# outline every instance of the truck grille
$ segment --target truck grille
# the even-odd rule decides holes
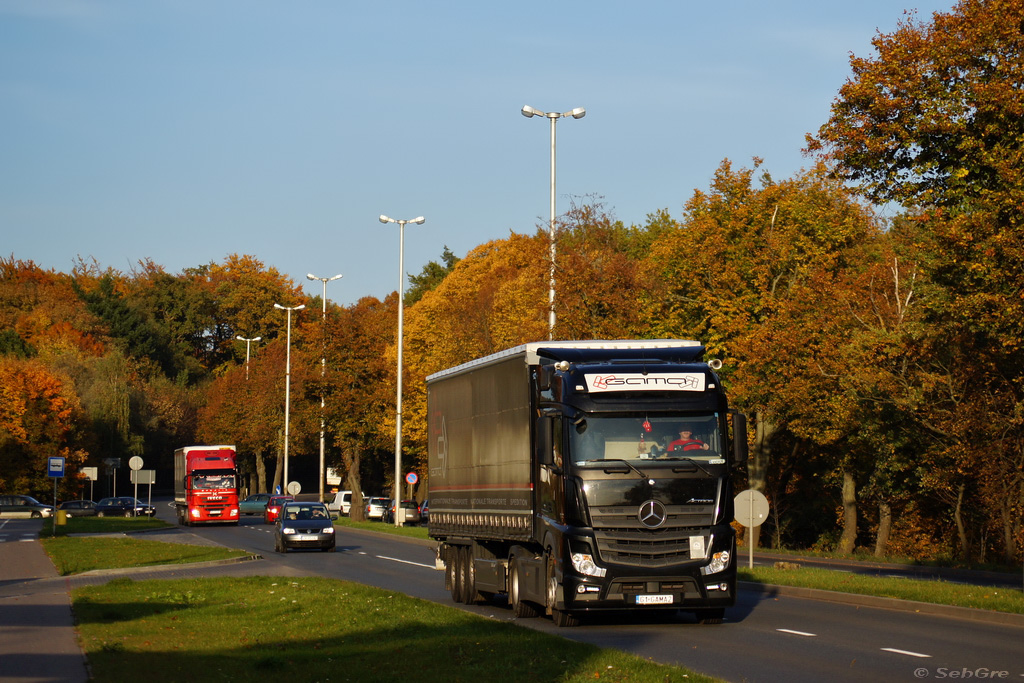
[[[590,510],[591,518],[600,556],[603,562],[639,567],[654,568],[690,561],[690,536],[707,536],[714,517],[714,505],[667,506],[668,516],[665,523],[657,529],[647,529],[640,524],[635,507],[597,507]]]

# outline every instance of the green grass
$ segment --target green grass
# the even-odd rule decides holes
[[[64,525],[54,525],[54,519],[46,519],[40,533],[41,537],[52,537],[56,529],[56,536],[66,536],[72,534],[99,533],[116,533],[168,528],[174,526],[156,518],[144,517],[69,517]]]
[[[817,568],[780,569],[756,566],[753,570],[742,568],[738,572],[740,581],[802,587],[923,602],[1013,613],[1024,614],[1024,592],[1017,589],[983,587],[942,581],[932,581],[898,578],[883,578]]]
[[[419,683],[493,680],[535,682],[627,681],[641,683],[702,682],[715,680],[672,666],[657,664],[625,653],[574,642],[501,621],[492,620],[397,593],[332,579],[254,577],[132,582],[128,578],[75,590],[73,600],[78,629],[94,680],[100,683],[136,680],[143,671],[146,682],[255,680],[392,682],[404,680]]]
[[[169,543],[133,538],[96,536],[80,537],[59,536],[54,538],[41,538],[44,548],[61,575],[77,574],[90,570],[192,563],[249,556],[245,551],[225,548]]]
[[[388,524],[377,521],[363,521],[357,522],[348,517],[343,516],[335,520],[335,526],[341,528],[359,529],[393,534],[413,538],[428,539],[427,528],[426,524],[415,526],[405,526],[397,527],[392,524]]]

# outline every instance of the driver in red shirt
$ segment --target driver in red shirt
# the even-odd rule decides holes
[[[710,445],[692,436],[692,432],[689,428],[683,427],[679,433],[679,438],[669,443],[667,449],[668,452],[679,450],[685,451],[696,450],[708,450]]]

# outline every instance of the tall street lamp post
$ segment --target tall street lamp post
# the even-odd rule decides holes
[[[245,338],[241,336],[236,336],[237,340],[246,342],[246,379],[248,382],[249,376],[250,343],[262,340],[260,336],[257,336],[253,338]]]
[[[319,482],[319,501],[324,503],[325,463],[325,403],[323,382],[325,378],[326,361],[325,357],[326,335],[326,288],[327,282],[343,278],[341,274],[327,278],[322,278],[311,274],[307,274],[308,280],[317,280],[323,282],[322,311],[322,326],[321,331],[323,336],[322,343],[321,376],[321,406],[320,437]]]
[[[378,217],[381,223],[398,223],[400,228],[399,265],[400,276],[398,298],[397,364],[396,419],[394,494],[395,508],[394,521],[395,527],[400,526],[401,504],[401,482],[402,412],[402,391],[403,337],[404,295],[405,274],[404,269],[404,228],[407,223],[423,224],[426,219],[422,216],[409,220],[402,220],[394,219],[382,214]]]
[[[548,118],[550,122],[550,198],[549,246],[550,254],[549,291],[549,340],[553,339],[556,318],[555,309],[555,259],[556,255],[555,222],[556,212],[555,208],[556,148],[556,123],[559,118],[571,116],[576,119],[582,119],[586,114],[586,110],[581,107],[564,113],[552,112],[544,112],[527,105],[523,107],[521,111],[524,116],[528,118],[539,116]]]
[[[283,493],[287,493],[288,483],[289,426],[290,414],[290,346],[291,324],[292,312],[301,310],[305,308],[305,304],[292,307],[287,307],[274,303],[275,308],[287,311],[287,338],[286,365],[285,410],[284,442]]]

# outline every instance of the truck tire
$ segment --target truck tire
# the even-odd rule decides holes
[[[509,585],[509,590],[508,599],[514,616],[518,618],[532,618],[538,616],[539,612],[537,608],[531,603],[522,600],[520,586],[520,575],[518,563],[514,557],[509,561],[509,573],[508,577]]]
[[[555,560],[553,555],[549,553],[546,560],[546,595],[547,605],[555,625],[559,627],[575,627],[579,625],[579,618],[573,614],[556,608],[557,582],[555,568]]]
[[[445,589],[449,591],[453,601],[458,602],[456,590],[456,566],[457,548],[453,546],[447,546],[444,553],[445,567]]]
[[[455,602],[463,604],[469,604],[470,600],[469,574],[468,549],[466,546],[459,546],[454,549],[453,553],[455,564],[455,578],[453,596]]]
[[[476,589],[475,571],[475,567],[473,563],[473,546],[465,546],[460,549],[462,556],[462,562],[464,577],[462,600],[463,604],[471,605],[476,604],[479,600],[479,595]]]

